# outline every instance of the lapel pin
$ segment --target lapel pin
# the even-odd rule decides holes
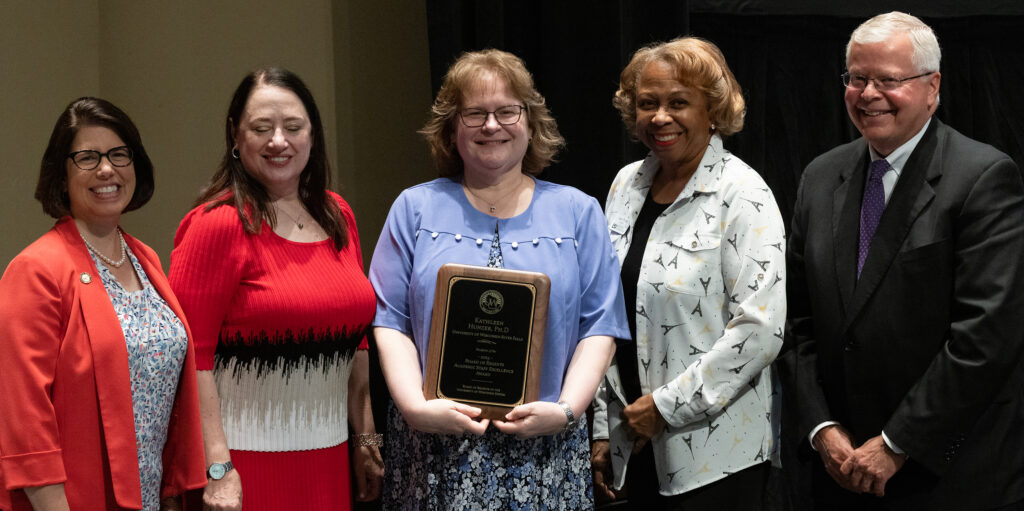
[[[84,272],[80,274],[80,279],[83,284],[90,284],[92,279],[89,273],[84,273]]]

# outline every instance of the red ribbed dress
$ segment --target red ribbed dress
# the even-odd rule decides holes
[[[246,234],[233,206],[221,206],[208,211],[201,205],[187,214],[178,228],[171,258],[170,281],[191,326],[195,341],[198,370],[213,370],[220,397],[222,420],[234,463],[242,479],[244,508],[248,511],[292,509],[315,510],[349,509],[351,504],[347,444],[347,384],[355,349],[366,347],[365,334],[374,316],[375,293],[365,277],[354,217],[349,205],[333,192],[349,230],[349,244],[338,253],[331,240],[312,243],[291,242],[277,235],[265,222],[257,235]]]

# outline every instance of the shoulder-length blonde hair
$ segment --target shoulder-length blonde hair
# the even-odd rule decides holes
[[[441,177],[457,176],[463,172],[463,161],[456,148],[454,138],[456,118],[465,93],[483,76],[491,73],[504,80],[512,94],[525,104],[527,120],[532,136],[522,164],[522,171],[531,175],[537,175],[554,160],[554,156],[565,143],[558,130],[556,122],[549,112],[544,98],[535,88],[532,76],[526,69],[521,59],[510,53],[494,49],[463,53],[449,69],[431,109],[430,119],[419,132],[426,138]]]
[[[716,132],[724,136],[735,134],[742,130],[745,113],[745,104],[740,86],[729,68],[721,51],[715,44],[697,37],[681,37],[668,42],[651,45],[637,51],[620,76],[620,86],[613,99],[613,104],[618,110],[629,133],[635,137],[637,84],[644,68],[653,61],[665,62],[674,69],[678,82],[700,90],[707,99],[710,121],[714,124]]]

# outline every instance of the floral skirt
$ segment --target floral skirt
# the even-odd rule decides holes
[[[562,510],[593,509],[592,485],[589,446],[586,422],[581,420],[573,430],[553,435],[524,439],[505,434],[490,426],[482,437],[469,434],[458,436],[423,433],[410,428],[393,404],[389,407],[386,449],[386,470],[382,499],[383,509],[426,510]]]

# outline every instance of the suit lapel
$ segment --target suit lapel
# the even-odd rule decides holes
[[[859,150],[853,164],[840,173],[841,184],[833,191],[833,229],[834,259],[837,283],[844,311],[849,310],[856,286],[856,255],[858,250],[860,205],[864,186],[868,156],[867,147],[865,143]]]
[[[857,282],[847,319],[847,327],[854,320],[862,308],[877,288],[897,255],[913,224],[924,209],[934,198],[934,191],[927,181],[941,175],[938,163],[933,164],[933,158],[938,144],[936,132],[940,124],[937,119],[933,119],[928,129],[909,158],[881,218],[864,265],[860,278]]]

